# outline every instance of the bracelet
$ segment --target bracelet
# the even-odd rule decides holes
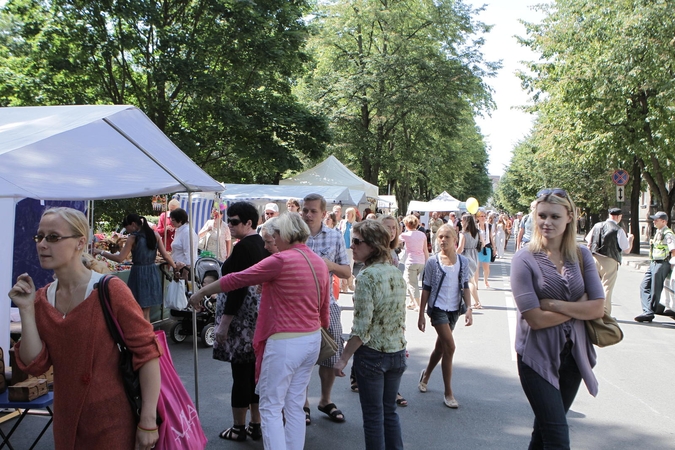
[[[156,432],[158,431],[158,427],[151,429],[144,428],[139,425],[137,427],[138,430],[146,432]]]

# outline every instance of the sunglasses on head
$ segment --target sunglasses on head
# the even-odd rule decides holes
[[[233,226],[236,226],[243,222],[240,219],[236,218],[228,218],[227,221],[227,223]]]
[[[361,244],[362,243],[366,243],[365,240],[360,239],[356,238],[352,238],[352,240],[351,241],[353,246],[357,246]]]
[[[551,189],[543,189],[539,191],[536,195],[536,198],[552,195],[562,198],[568,199],[568,195],[566,191],[563,189],[558,188],[555,188]]]
[[[41,243],[43,239],[47,241],[49,243],[54,243],[59,241],[63,239],[82,237],[78,235],[66,236],[61,236],[54,234],[45,235],[41,234],[40,234],[33,236],[33,240],[37,243]]]

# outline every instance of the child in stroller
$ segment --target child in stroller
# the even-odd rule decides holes
[[[208,347],[212,347],[215,340],[215,326],[216,296],[206,297],[202,300],[202,310],[196,313],[197,325],[196,333],[200,336],[202,345]],[[216,281],[220,278],[221,266],[220,262],[214,258],[208,257],[203,257],[198,259],[195,265],[195,281],[197,290],[206,285]],[[188,306],[188,308],[181,310],[171,309],[171,315],[178,319],[176,323],[170,330],[169,335],[173,342],[178,343],[182,342],[189,336],[193,334],[192,325],[192,308]],[[187,293],[188,299],[192,293]]]

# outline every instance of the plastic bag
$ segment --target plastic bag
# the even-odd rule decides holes
[[[159,359],[161,375],[161,386],[157,409],[158,413],[163,420],[159,428],[159,439],[155,446],[157,450],[202,450],[206,447],[207,439],[203,431],[200,420],[192,400],[175,370],[164,332],[160,330],[155,332],[158,341],[163,352]]]
[[[181,310],[187,308],[188,302],[185,292],[185,281],[181,279],[177,281],[173,280],[169,282],[166,288],[164,298],[164,304],[166,308]]]

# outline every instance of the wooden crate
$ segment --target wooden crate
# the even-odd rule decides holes
[[[9,396],[8,394],[9,401],[24,402],[31,401],[43,395],[47,394],[48,391],[46,379],[39,379],[33,378],[13,385],[9,387]]]

